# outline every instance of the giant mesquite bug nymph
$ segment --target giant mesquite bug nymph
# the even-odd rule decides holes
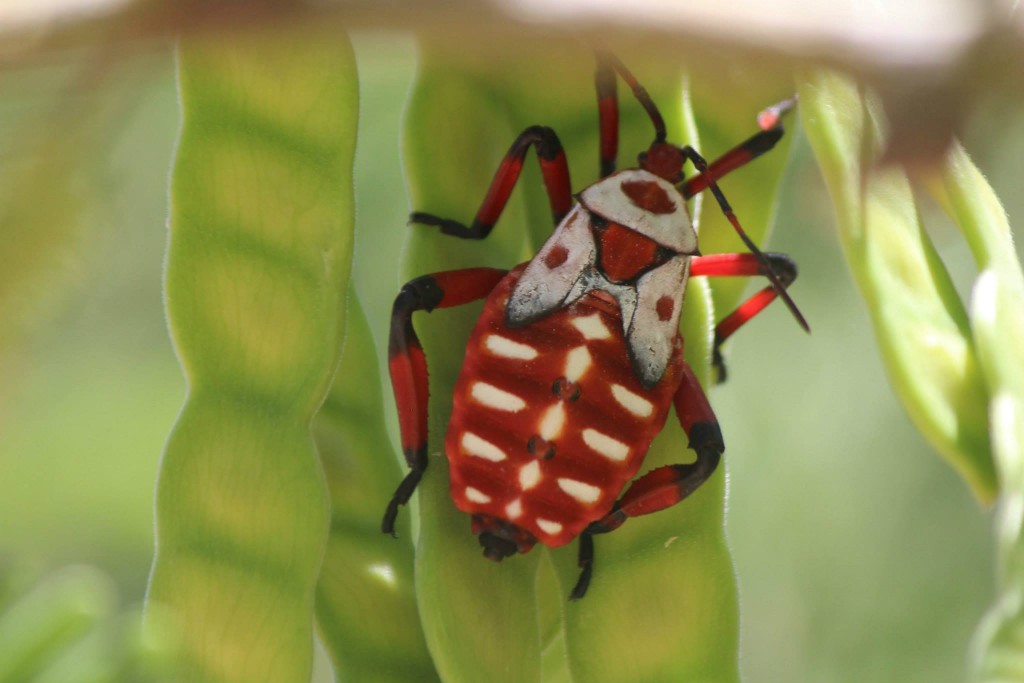
[[[456,387],[445,447],[451,468],[450,492],[457,507],[472,516],[472,529],[490,560],[528,552],[537,542],[557,548],[579,537],[580,576],[569,597],[576,600],[586,593],[593,572],[594,535],[614,531],[629,518],[662,510],[688,497],[713,473],[725,448],[718,423],[699,382],[683,358],[679,319],[689,276],[764,276],[771,282],[716,325],[715,362],[724,377],[720,345],[775,298],[781,297],[804,329],[808,326],[785,290],[796,277],[796,265],[784,254],[762,253],[746,235],[715,180],[771,149],[783,134],[779,115],[793,103],[787,100],[759,116],[760,131],[709,165],[692,147],[668,144],[665,124],[653,100],[625,66],[611,54],[599,53],[596,78],[599,113],[601,179],[573,197],[564,151],[553,129],[535,125],[523,131],[508,150],[471,225],[422,213],[412,213],[412,222],[439,228],[443,233],[466,239],[484,239],[500,217],[531,147],[536,151],[556,225],[554,232],[533,259],[510,270],[471,268],[424,275],[405,284],[395,301],[391,320],[389,363],[405,458],[410,469],[387,506],[381,528],[392,535],[399,506],[406,504],[426,470],[428,378],[425,356],[412,325],[412,314],[488,299],[470,338]],[[708,188],[750,252],[701,256],[685,200]],[[616,172],[618,140],[617,77],[625,81],[652,121],[656,136],[635,167]],[[638,472],[653,439],[665,424],[671,404],[698,458],[693,463],[659,467],[640,476],[621,492]],[[682,167],[689,160],[699,173],[686,179]]]

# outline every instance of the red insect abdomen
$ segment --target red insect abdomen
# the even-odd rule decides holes
[[[570,542],[590,523],[606,515],[627,482],[636,475],[655,435],[662,429],[681,377],[682,341],[679,337],[666,373],[655,387],[646,390],[636,377],[629,361],[618,305],[604,293],[592,293],[534,323],[511,329],[504,324],[507,298],[522,270],[522,265],[509,273],[493,291],[469,340],[463,367],[455,388],[453,411],[446,439],[446,451],[451,467],[451,494],[458,508],[470,514],[480,513],[505,519],[532,533],[542,543],[553,548]]]

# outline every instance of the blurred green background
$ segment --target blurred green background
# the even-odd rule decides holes
[[[963,484],[913,430],[885,380],[864,309],[842,263],[827,196],[806,142],[798,137],[783,187],[777,227],[767,247],[790,253],[801,266],[800,278],[792,291],[815,332],[805,337],[780,306],[751,323],[729,348],[729,382],[710,393],[726,437],[729,484],[728,534],[733,547],[742,600],[742,663],[746,681],[962,681],[969,638],[992,597],[993,572],[989,514],[978,507]],[[143,598],[152,548],[153,487],[163,443],[184,397],[184,384],[166,333],[161,291],[168,174],[179,119],[170,47],[137,54],[99,76],[90,55],[57,55],[48,63],[0,73],[0,197],[35,222],[8,220],[0,247],[0,313],[0,547],[1,561],[45,572],[70,563],[94,564],[115,579],[123,605]],[[358,204],[355,282],[377,337],[384,340],[391,298],[398,287],[396,245],[373,238],[375,226],[404,224],[408,210],[398,151],[403,104],[415,67],[415,49],[408,37],[370,33],[354,39],[361,76],[361,121],[356,170]],[[964,143],[1014,217],[1023,220],[1024,110],[992,106],[978,113]],[[927,223],[945,261],[966,294],[973,272],[970,253],[954,227],[926,206]],[[587,179],[586,160],[575,163],[577,184]],[[318,677],[330,680],[321,657]]]

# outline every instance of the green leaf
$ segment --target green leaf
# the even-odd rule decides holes
[[[0,683],[18,683],[29,680],[46,669],[58,655],[113,612],[115,600],[113,589],[109,578],[89,567],[69,567],[46,578],[0,614]]]
[[[885,365],[895,390],[915,425],[965,480],[980,501],[991,502],[996,490],[996,478],[990,451],[987,410],[988,396],[964,307],[919,218],[911,186],[905,174],[893,168],[875,168],[881,141],[874,108],[853,83],[835,74],[819,72],[802,83],[799,91],[801,118],[835,204],[841,242],[855,280],[867,304]]]
[[[139,683],[177,680],[176,660],[177,654],[177,629],[172,621],[153,618],[143,627],[141,610],[130,610],[111,619],[107,619],[59,655],[32,683]]]
[[[168,316],[175,347],[188,379],[188,399],[166,445],[157,491],[157,546],[148,599],[166,606],[184,625],[185,681],[306,681],[311,673],[314,594],[328,532],[327,491],[310,428],[337,366],[352,245],[352,169],[357,111],[357,91],[353,58],[346,38],[335,31],[277,30],[224,34],[183,42],[178,56],[183,122],[172,182],[167,288]]]
[[[133,60],[110,60],[98,49],[78,52],[74,61],[64,58],[33,68],[5,69],[0,78],[0,151],[0,232],[3,236],[4,265],[0,272],[0,350],[4,350],[53,309],[79,281],[79,275],[68,263],[95,247],[95,233],[103,229],[96,220],[110,181],[110,150],[138,102],[152,85],[153,76],[163,65],[158,58],[145,57]],[[69,93],[80,91],[73,107],[68,105]],[[4,359],[0,359],[0,373],[5,372]]]
[[[1020,524],[1024,501],[1024,281],[1005,212],[992,189],[961,147],[954,147],[939,177],[930,186],[963,232],[972,251],[979,270],[970,301],[971,327],[981,372],[987,385],[990,398],[988,408],[993,454],[1000,481],[999,503],[995,520],[998,557],[998,596],[974,640],[975,680],[991,683],[1024,679],[1024,604],[1020,601],[1024,583],[1024,540]]]
[[[9,604],[0,604],[0,681],[18,683],[30,680],[34,683],[151,683],[174,680],[177,634],[174,624],[156,611],[146,626],[142,625],[142,611],[135,609],[115,614],[116,598],[112,580],[94,567],[73,565],[57,570],[29,587],[24,586],[25,577],[32,572],[20,565],[10,572],[0,571],[0,579],[11,588],[18,587],[19,593]]]
[[[383,418],[381,387],[376,352],[360,302],[352,291],[347,310],[346,335],[337,378],[315,422],[315,433],[329,488],[331,503],[331,531],[317,592],[317,621],[324,644],[332,658],[336,680],[368,682],[426,682],[437,679],[422,633],[413,584],[413,550],[407,534],[398,541],[381,533],[380,526],[383,502],[388,500],[402,474],[391,453],[392,447]],[[409,516],[404,511],[399,518],[400,527],[408,528]]]
[[[673,509],[632,521],[613,534],[596,538],[595,578],[585,599],[571,604],[566,598],[578,575],[574,545],[552,550],[542,547],[496,564],[485,560],[469,528],[469,518],[456,510],[448,494],[448,464],[442,454],[453,385],[462,361],[465,340],[480,308],[479,304],[417,316],[415,322],[431,368],[430,467],[419,488],[416,586],[427,642],[443,680],[452,683],[467,681],[737,681],[738,613],[735,580],[723,533],[724,472],[720,471],[690,499]],[[423,50],[418,83],[408,112],[405,151],[414,208],[468,222],[478,208],[494,170],[516,134],[531,124],[554,127],[567,151],[577,191],[596,178],[597,149],[591,55],[574,47],[552,47],[543,59],[526,57],[511,64],[460,63],[435,46]],[[554,226],[531,153],[510,203],[493,233],[483,242],[460,241],[423,227],[411,226],[404,270],[405,278],[456,268],[486,265],[509,268],[533,254]],[[706,382],[713,319],[708,288],[696,280],[688,293],[684,324],[688,361]],[[681,74],[630,66],[656,98],[675,138],[684,118]],[[650,123],[625,88],[619,88],[625,127],[619,164],[626,167],[653,139]],[[650,450],[644,469],[692,460],[682,430],[672,420]],[[538,74],[544,74],[543,83],[558,83],[558,88],[540,88]],[[746,136],[755,131],[752,118],[745,126]]]

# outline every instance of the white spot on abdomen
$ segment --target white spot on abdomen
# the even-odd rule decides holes
[[[563,525],[557,522],[541,518],[537,518],[536,521],[537,526],[546,533],[550,535],[555,535],[561,532],[563,528]]]
[[[521,398],[492,385],[482,382],[475,382],[471,389],[471,396],[480,403],[488,407],[507,412],[518,412],[526,406],[526,402]]]
[[[611,460],[618,462],[624,461],[628,455],[629,451],[628,445],[593,429],[588,428],[583,430],[582,435],[583,441],[592,449],[599,454]]]
[[[505,513],[510,520],[514,520],[521,516],[523,512],[521,501],[518,497],[517,499],[505,506]]]
[[[485,459],[494,462],[501,462],[507,458],[506,453],[493,444],[470,432],[465,432],[461,439],[460,444],[467,454]]]
[[[553,405],[547,409],[542,418],[539,425],[539,434],[545,441],[551,441],[558,437],[561,433],[566,420],[566,416],[564,404],[560,402]]]
[[[528,345],[520,343],[499,335],[491,334],[486,337],[484,344],[487,350],[495,355],[507,358],[523,360],[530,360],[535,359],[538,355],[538,351],[534,348]]]
[[[601,491],[598,487],[576,480],[568,478],[559,478],[557,481],[558,485],[564,492],[580,502],[586,504],[591,504],[597,501],[600,496]]]
[[[618,384],[611,384],[611,390],[614,398],[619,404],[631,413],[639,417],[649,417],[653,411],[653,404],[643,397]]]
[[[472,487],[467,487],[465,490],[465,496],[469,501],[482,504],[490,503],[492,499],[490,496]]]
[[[600,314],[595,313],[589,316],[583,316],[572,319],[571,323],[587,340],[600,339],[607,339],[612,335],[602,320]]]
[[[525,491],[531,489],[537,485],[541,478],[541,473],[538,461],[532,461],[520,469],[519,474],[519,481],[521,488]]]
[[[572,382],[578,382],[589,369],[592,363],[592,358],[586,346],[580,346],[571,350],[566,357],[565,372],[565,378]]]

